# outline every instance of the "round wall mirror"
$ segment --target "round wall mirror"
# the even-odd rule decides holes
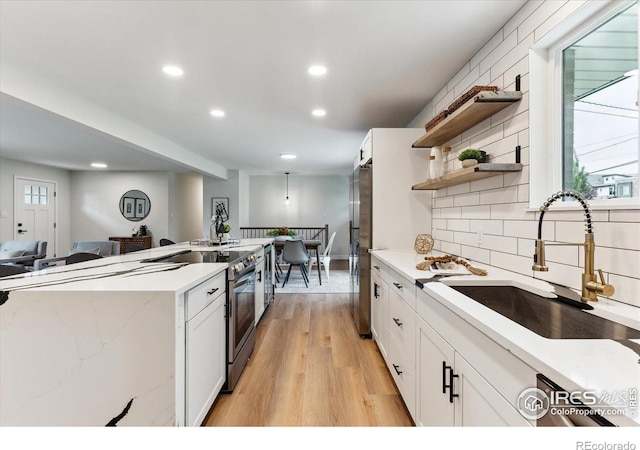
[[[140,221],[144,219],[148,216],[151,206],[149,197],[144,192],[137,190],[129,190],[121,197],[119,206],[121,213],[127,220],[134,221]]]

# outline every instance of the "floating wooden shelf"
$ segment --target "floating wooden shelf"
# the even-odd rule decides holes
[[[438,180],[429,180],[412,186],[412,190],[435,190],[477,180],[495,176],[509,172],[517,172],[522,170],[522,163],[480,163],[480,164],[453,172],[446,173],[442,179]]]
[[[521,100],[523,94],[519,91],[500,91],[496,92],[488,91],[482,91],[472,99],[456,110],[418,140],[412,144],[412,148],[428,148],[444,144],[452,138],[456,136],[494,114],[512,104]]]

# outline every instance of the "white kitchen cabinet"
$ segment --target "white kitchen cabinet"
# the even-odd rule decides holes
[[[365,137],[365,138],[360,147],[359,151],[358,164],[360,165],[364,165],[372,159],[373,154],[372,145],[373,147],[372,136],[372,130],[370,130]]]
[[[421,289],[417,296],[417,361],[416,386],[417,392],[416,425],[428,426],[532,426],[530,422],[520,415],[516,407],[518,395],[526,388],[535,386],[535,371],[444,306]]]
[[[261,259],[256,265],[255,294],[255,324],[257,325],[261,317],[265,310],[265,260]]]
[[[510,404],[501,396],[499,392],[429,325],[418,317],[417,335],[418,355],[419,360],[416,377],[417,389],[416,424],[420,426],[530,426],[529,422]]]
[[[185,337],[185,422],[186,426],[197,426],[201,424],[222,388],[226,379],[226,366],[225,313],[226,307],[225,273],[223,272],[188,291],[185,295],[185,310],[186,314]]]
[[[372,338],[375,340],[382,355],[386,360],[387,354],[388,330],[387,322],[388,318],[388,286],[372,269],[371,278],[371,307],[372,311],[371,318],[371,326]]]
[[[417,426],[453,426],[455,418],[454,413],[454,403],[449,398],[448,384],[449,368],[453,367],[455,355],[454,349],[423,320],[418,317],[416,342],[417,350],[416,387],[417,391],[416,408],[416,418],[415,422]]]

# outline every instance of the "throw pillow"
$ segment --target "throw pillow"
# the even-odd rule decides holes
[[[95,248],[82,250],[74,250],[70,252],[70,256],[71,255],[79,253],[90,253],[94,254],[99,255],[100,251],[100,248],[99,247]]]
[[[19,257],[24,255],[24,250],[0,250],[0,259],[7,259]]]

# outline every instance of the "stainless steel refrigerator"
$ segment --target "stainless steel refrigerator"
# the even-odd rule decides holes
[[[352,315],[359,334],[363,337],[371,338],[370,272],[370,257],[369,250],[371,249],[372,237],[372,165],[370,161],[365,165],[356,168],[351,178],[350,202],[351,236],[350,262],[351,278],[351,290],[350,295]]]

